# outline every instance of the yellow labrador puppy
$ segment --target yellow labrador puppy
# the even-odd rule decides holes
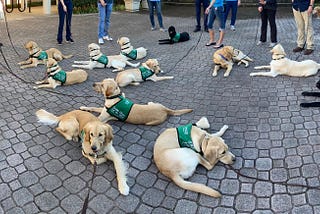
[[[45,80],[34,82],[38,85],[33,87],[36,88],[55,88],[58,86],[66,85],[70,85],[74,84],[81,83],[87,80],[88,75],[86,71],[81,69],[74,70],[66,72],[67,71],[62,70],[58,63],[55,59],[51,58],[50,57],[47,61],[47,77]]]
[[[318,20],[319,18],[320,20],[320,6],[315,6],[317,7],[314,7],[312,14],[316,16]]]
[[[128,65],[132,67],[137,67],[141,64],[139,63],[134,64],[129,62],[124,56],[120,55],[107,56],[102,53],[100,49],[100,46],[94,43],[92,43],[88,45],[90,60],[91,61],[74,61],[75,64],[71,66],[73,67],[87,69],[91,70],[95,68],[114,68],[112,72],[123,71],[127,64]]]
[[[126,57],[127,60],[136,60],[141,59],[145,57],[146,57],[147,53],[147,49],[143,47],[141,47],[134,49],[130,42],[130,39],[127,37],[121,37],[117,42],[120,46],[121,47],[121,51],[120,54]]]
[[[116,81],[120,87],[124,87],[130,84],[131,85],[139,85],[141,81],[142,82],[148,80],[155,82],[163,80],[173,79],[175,77],[171,76],[165,76],[159,77],[156,75],[162,72],[162,71],[157,60],[155,59],[149,59],[144,63],[142,63],[142,67],[141,65],[138,69],[130,69],[123,71],[119,72],[116,77]]]
[[[108,78],[110,79],[105,79],[101,82],[94,83],[93,87],[95,91],[104,95],[105,99],[105,103],[103,108],[91,107],[87,107],[83,106],[79,108],[82,110],[91,111],[100,113],[99,118],[101,121],[106,122],[110,120],[118,120],[123,121],[134,124],[151,125],[157,125],[162,123],[166,120],[169,115],[179,115],[191,112],[192,109],[173,110],[166,107],[161,104],[157,103],[150,102],[146,105],[140,104],[135,104],[130,100],[125,98],[117,84],[114,79]]]
[[[82,144],[82,152],[83,156],[89,159],[92,164],[100,164],[106,162],[108,159],[113,161],[116,172],[118,184],[118,188],[121,194],[125,195],[129,195],[129,187],[126,182],[126,168],[122,160],[122,155],[115,150],[112,143],[113,137],[113,131],[111,126],[107,124],[103,124],[99,119],[89,112],[78,110],[71,111],[59,116],[57,116],[42,109],[35,112],[39,122],[48,125],[59,125],[56,129],[65,139],[70,140],[79,141],[79,137]]]
[[[286,59],[286,54],[281,44],[277,44],[277,45],[273,47],[270,51],[272,54],[272,60],[269,65],[265,66],[258,66],[253,68],[256,69],[270,69],[270,71],[268,72],[258,72],[250,73],[250,76],[260,76],[275,77],[279,75],[283,75],[295,77],[306,77],[311,76],[317,74],[317,73],[320,68],[320,64],[312,60],[306,60],[299,62],[291,60],[287,58]]]
[[[47,50],[43,51],[38,45],[37,43],[33,41],[28,41],[24,46],[27,50],[29,53],[29,58],[25,61],[20,62],[17,64],[21,65],[21,69],[29,68],[31,67],[35,67],[39,64],[46,64],[46,60],[49,58],[53,58],[57,61],[61,61],[61,60],[70,58],[74,55],[66,55],[62,54],[59,50],[55,48],[51,48]]]
[[[233,164],[235,157],[228,149],[228,147],[221,137],[229,126],[224,125],[220,131],[214,134],[210,134],[201,128],[209,128],[210,126],[206,118],[201,118],[195,125],[189,124],[175,128],[171,128],[167,129],[158,137],[154,146],[154,161],[160,172],[174,181],[176,185],[184,189],[208,195],[214,197],[220,197],[221,195],[219,192],[203,184],[183,180],[192,176],[198,164],[200,164],[208,170],[212,169],[218,161],[220,161],[226,164]]]

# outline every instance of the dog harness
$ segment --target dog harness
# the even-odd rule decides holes
[[[128,53],[126,53],[122,51],[121,54],[133,60],[137,59],[137,51],[138,50],[134,49]]]
[[[200,153],[195,149],[191,136],[192,125],[191,123],[183,126],[180,126],[176,128],[178,137],[179,144],[181,148],[189,148],[196,152],[196,153]]]
[[[33,54],[29,56],[32,58],[37,58],[39,60],[43,60],[48,59],[48,55],[47,52],[43,51],[42,50],[38,56],[35,56],[35,54],[39,53],[37,52]]]
[[[67,75],[65,71],[61,70],[57,72],[57,73],[49,75],[49,77],[51,77],[56,80],[60,82],[61,82],[62,86],[66,81],[66,77]]]
[[[146,80],[146,79],[152,76],[153,74],[154,76],[154,72],[150,69],[147,68],[143,66],[140,66],[139,69],[141,73],[142,78],[145,82]]]
[[[102,55],[102,56],[97,59],[98,60],[94,60],[92,61],[96,61],[100,63],[106,65],[103,67],[107,68],[106,67],[108,63],[108,57],[106,55]]]
[[[171,39],[175,42],[179,42],[180,38],[180,33],[176,33],[176,35]]]
[[[82,151],[85,155],[88,155],[96,159],[99,158],[103,158],[104,156],[107,152],[105,151],[101,154],[94,153],[90,153],[88,154],[84,151],[83,146],[82,145]],[[81,146],[82,144],[83,145],[85,136],[85,134],[84,130],[82,130],[79,135]]]
[[[127,99],[120,95],[121,96],[116,96],[121,100],[109,108],[105,107],[107,108],[107,114],[108,112],[111,116],[115,117],[121,121],[125,121],[127,118],[130,112],[132,107],[134,104],[133,102]]]

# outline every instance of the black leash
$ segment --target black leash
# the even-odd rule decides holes
[[[320,187],[318,186],[309,186],[301,184],[292,184],[285,182],[273,182],[269,180],[263,179],[260,178],[247,175],[244,174],[240,172],[240,170],[234,168],[233,166],[229,165],[223,165],[227,168],[234,171],[238,176],[244,177],[249,179],[253,179],[258,181],[269,182],[269,183],[281,185],[293,187],[298,187],[310,189],[315,189],[320,190]]]
[[[97,167],[96,161],[93,165],[93,172],[92,174],[90,186],[88,188],[88,192],[83,205],[82,209],[81,214],[86,214],[87,209],[88,207],[89,199],[90,191],[92,188],[92,186],[94,178],[96,171],[96,165]]]

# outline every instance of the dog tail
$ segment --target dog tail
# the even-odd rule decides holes
[[[210,125],[208,119],[206,117],[202,117],[199,121],[195,123],[196,126],[202,129],[206,129],[210,128]]]
[[[138,67],[140,64],[140,62],[136,63],[132,63],[128,61],[126,61],[126,64],[132,67]]]
[[[68,55],[64,55],[62,54],[63,59],[68,59],[72,57],[74,56],[72,54]]]
[[[172,179],[175,183],[175,184],[184,189],[200,193],[214,197],[221,197],[221,194],[217,191],[203,184],[186,181],[179,175],[175,175]]]
[[[192,112],[194,110],[192,109],[188,109],[174,110],[168,108],[166,109],[168,114],[171,115],[180,115]]]
[[[38,117],[38,122],[39,122],[46,125],[54,125],[58,124],[60,120],[59,117],[58,117],[53,114],[46,111],[42,109],[41,109],[36,112],[37,119]]]

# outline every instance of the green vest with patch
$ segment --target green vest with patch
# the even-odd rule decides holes
[[[151,77],[154,73],[152,70],[145,68],[147,67],[141,66],[140,65],[139,69],[141,73],[142,78],[145,82],[147,78]]]
[[[37,58],[37,59],[42,60],[48,59],[48,55],[45,51],[41,51],[38,57]]]
[[[138,50],[134,49],[129,53],[128,54],[124,52],[121,52],[123,55],[133,60],[137,59],[137,51]]]
[[[121,121],[125,121],[127,118],[130,112],[132,107],[134,104],[133,102],[123,97],[124,96],[120,96],[119,95],[120,101],[116,103],[116,104],[109,108],[107,108],[107,113]]]
[[[176,33],[176,35],[171,39],[175,42],[179,42],[180,38],[180,33]]]
[[[61,70],[59,72],[51,76],[52,78],[56,80],[61,82],[63,85],[66,81],[66,77],[67,75],[65,71]]]
[[[181,148],[189,148],[193,150],[198,153],[199,153],[195,148],[193,144],[191,136],[192,125],[191,123],[183,126],[180,126],[176,128],[178,137],[179,144]]]
[[[105,55],[103,55],[97,59],[98,62],[102,64],[107,65],[108,63],[108,57]]]

